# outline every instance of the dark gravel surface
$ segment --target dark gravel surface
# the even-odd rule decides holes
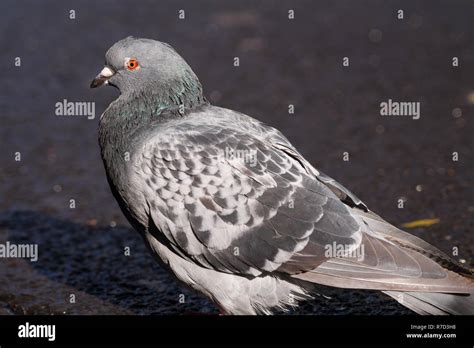
[[[102,67],[105,51],[116,41],[128,35],[148,37],[171,43],[196,71],[211,102],[252,115],[282,130],[310,162],[351,189],[373,210],[398,226],[405,222],[428,218],[440,218],[437,225],[409,230],[450,254],[458,247],[456,258],[472,266],[474,238],[473,229],[473,198],[474,34],[474,2],[467,1],[352,1],[95,1],[0,1],[1,62],[3,67],[0,88],[0,243],[39,243],[39,262],[0,258],[0,314],[107,314],[216,313],[215,307],[202,297],[179,286],[149,255],[137,233],[130,228],[109,191],[97,144],[97,117],[118,94],[112,87],[89,91],[88,84]],[[330,290],[331,299],[306,302],[295,314],[408,314],[412,312],[376,292]],[[421,119],[379,116],[379,103],[388,100],[421,102]],[[63,101],[96,101],[96,118],[55,116],[55,103]],[[287,9],[295,9],[295,20],[287,20]],[[459,57],[460,67],[451,67],[452,56]],[[404,9],[405,19],[397,20],[396,10]],[[350,67],[341,66],[343,56],[350,57]],[[178,9],[185,9],[185,20],[178,20]],[[21,68],[12,65],[16,56],[21,57]],[[76,20],[69,20],[69,9],[76,10]],[[288,104],[295,104],[295,114],[288,115]],[[405,199],[404,209],[396,207],[399,198]],[[233,58],[240,57],[240,67],[233,67]],[[452,152],[459,152],[459,161],[452,161]],[[344,151],[349,152],[350,161],[342,161]],[[76,209],[70,209],[69,200],[75,199]],[[21,161],[15,161],[15,152],[21,152]],[[125,247],[130,247],[131,256],[124,256]],[[75,295],[75,303],[70,303],[71,294]],[[186,301],[179,303],[181,293]]]

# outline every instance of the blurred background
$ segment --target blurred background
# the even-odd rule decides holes
[[[130,35],[168,42],[186,59],[201,80],[206,95],[213,104],[237,110],[279,128],[314,166],[336,179],[360,197],[373,210],[397,226],[426,218],[438,223],[408,230],[452,255],[454,246],[460,251],[454,257],[467,265],[472,265],[474,239],[473,226],[474,203],[473,198],[474,38],[474,5],[473,1],[302,1],[204,1],[50,1],[1,0],[0,5],[1,60],[0,111],[0,243],[38,243],[39,261],[0,259],[0,314],[162,314],[198,312],[217,313],[216,308],[201,296],[184,289],[156,264],[119,210],[107,184],[97,140],[98,117],[119,93],[114,88],[89,89],[90,80],[102,69],[105,51],[116,41]],[[295,314],[407,314],[411,312],[386,297],[373,292],[333,290],[331,300],[306,302]],[[388,100],[421,102],[421,118],[380,116],[380,103]],[[55,103],[64,101],[95,102],[95,119],[79,116],[55,116]],[[459,57],[459,67],[452,67],[452,57]],[[351,59],[348,68],[342,65],[343,56]],[[295,114],[288,114],[288,104],[294,105]],[[15,57],[21,57],[21,66],[15,66]],[[343,161],[343,152],[349,152],[349,161]],[[240,66],[234,67],[234,58],[239,56]],[[398,208],[398,199],[405,201],[403,209]],[[453,152],[458,152],[459,160],[453,162]],[[289,10],[294,10],[294,19],[288,19]],[[15,161],[15,153],[21,153],[21,161]],[[70,208],[70,199],[75,199],[75,209]],[[130,247],[130,256],[123,255],[126,247]],[[401,8],[404,19],[396,18]],[[184,9],[184,19],[178,18]]]

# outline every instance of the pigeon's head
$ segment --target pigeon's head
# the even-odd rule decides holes
[[[163,95],[170,94],[180,94],[185,89],[196,89],[195,93],[202,93],[201,85],[193,71],[180,55],[169,44],[149,39],[128,37],[117,42],[107,51],[105,59],[105,66],[91,83],[91,89],[107,84],[118,88],[122,94],[158,93]]]

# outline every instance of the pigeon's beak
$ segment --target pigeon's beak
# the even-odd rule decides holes
[[[105,84],[108,84],[108,81],[115,73],[112,69],[106,66],[102,70],[92,81],[90,85],[90,88],[94,88],[99,87]]]

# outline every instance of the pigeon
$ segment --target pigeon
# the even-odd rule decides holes
[[[432,245],[392,225],[370,210],[361,200],[342,185],[311,165],[280,131],[245,114],[212,105],[204,96],[201,83],[186,61],[168,44],[151,39],[128,37],[115,43],[106,53],[105,66],[90,84],[92,88],[107,85],[116,87],[121,94],[101,115],[99,125],[99,141],[107,178],[112,192],[125,216],[142,237],[151,252],[179,281],[210,298],[224,313],[244,315],[272,314],[290,310],[305,301],[323,295],[327,287],[380,290],[415,312],[421,314],[474,314],[473,272]]]

